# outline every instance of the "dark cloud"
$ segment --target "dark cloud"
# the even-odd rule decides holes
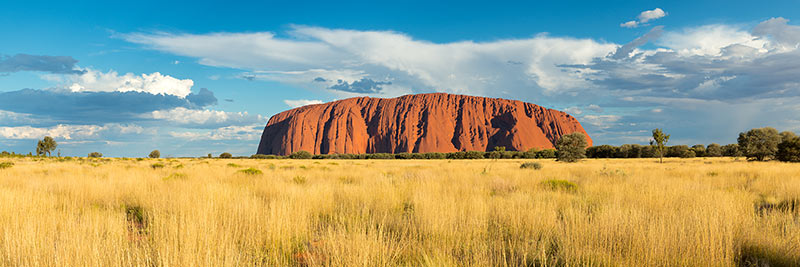
[[[326,82],[327,80],[321,77],[317,77],[312,81],[317,82]]]
[[[44,117],[55,123],[84,124],[98,124],[116,122],[127,122],[137,120],[141,114],[158,110],[170,109],[178,107],[183,107],[191,109],[199,109],[217,102],[212,92],[206,89],[202,89],[196,94],[191,94],[185,98],[180,98],[176,96],[160,94],[156,95],[142,92],[76,92],[45,90],[23,89],[23,90],[0,93],[0,110],[32,115],[39,117]]]
[[[662,35],[663,31],[663,26],[657,26],[652,29],[646,34],[636,39],[629,43],[619,47],[616,51],[611,57],[615,59],[619,59],[623,58],[628,57],[631,52],[637,47],[641,46],[652,40],[658,39]]]
[[[371,79],[365,78],[360,79],[362,80],[355,81],[351,83],[346,82],[338,79],[337,84],[329,87],[329,89],[342,91],[356,93],[379,93],[382,89],[381,85],[391,85],[391,82],[381,82],[375,81]]]
[[[37,71],[48,72],[58,74],[82,74],[86,71],[75,69],[75,65],[78,61],[71,57],[67,56],[43,56],[37,55],[17,54],[13,56],[0,56],[0,73],[6,73],[24,71]]]
[[[215,105],[218,103],[217,99],[211,91],[206,88],[201,88],[199,92],[195,94],[190,94],[186,96],[186,100],[193,105],[197,107],[202,107],[206,106]]]
[[[254,81],[256,78],[256,76],[254,75],[241,75],[240,77],[243,79],[250,81]]]

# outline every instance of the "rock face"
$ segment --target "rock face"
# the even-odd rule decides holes
[[[554,144],[562,135],[577,132],[586,133],[578,121],[566,113],[519,101],[438,93],[401,96],[397,98],[379,98],[359,97],[321,104],[305,106],[282,112],[271,117],[264,130],[257,153],[287,155],[297,151],[306,151],[316,154],[430,152],[482,151],[492,151],[495,146],[504,146],[511,151],[523,151],[533,148],[554,148]],[[592,142],[587,133],[587,142],[591,146]]]

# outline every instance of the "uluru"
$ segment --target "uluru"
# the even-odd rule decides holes
[[[279,113],[271,117],[263,132],[257,153],[286,155],[299,151],[307,151],[316,154],[351,154],[374,153],[485,151],[493,150],[497,145],[512,151],[524,151],[532,148],[543,149],[553,148],[557,140],[563,135],[579,131],[586,135],[589,146],[593,145],[591,139],[576,118],[564,112],[521,101],[441,93],[431,93],[400,96],[396,98],[381,98],[359,97],[300,107]]]

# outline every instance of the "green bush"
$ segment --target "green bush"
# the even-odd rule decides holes
[[[258,169],[252,168],[247,168],[249,169],[244,169],[237,171],[240,173],[246,174],[249,175],[258,175],[262,174],[262,171]]]
[[[228,153],[229,152],[223,152],[225,153],[221,153],[219,156],[219,158],[232,158],[232,154]]]
[[[307,180],[306,177],[302,176],[294,176],[292,179],[292,181],[296,184],[305,184]]]
[[[778,148],[778,144],[782,142],[782,137],[775,128],[768,127],[762,128],[752,129],[744,133],[740,133],[737,139],[739,147],[745,156],[749,159],[761,161],[768,160],[776,155]]]
[[[466,151],[464,155],[464,159],[483,159],[484,157],[484,152],[478,151]]]
[[[158,150],[153,150],[153,152],[152,150],[148,156],[150,158],[160,158],[160,151]]]
[[[560,190],[569,192],[577,190],[577,185],[569,181],[565,180],[551,179],[552,180],[547,180],[542,182],[542,184],[546,189],[557,191],[555,190]]]
[[[556,158],[556,156],[557,154],[555,149],[545,149],[543,150],[537,151],[536,158],[541,159],[547,159]]]
[[[184,180],[188,178],[188,175],[181,173],[175,173],[163,178],[164,181],[171,180]]]
[[[88,157],[91,158],[102,158],[103,156],[103,154],[99,152],[92,152],[88,154]]]
[[[255,154],[250,156],[251,159],[275,159],[278,157],[274,155],[273,155]]]
[[[434,152],[427,152],[429,153],[424,153],[425,158],[428,159],[445,159],[447,156],[448,155],[444,153]]]
[[[387,153],[376,153],[372,154],[368,154],[366,155],[366,159],[393,159],[395,158],[393,154]]]
[[[164,164],[160,163],[153,163],[155,164],[151,164],[151,168],[155,169],[164,168],[165,166]]]
[[[15,165],[14,164],[13,162],[4,162],[0,163],[0,169],[5,169],[10,168]]]
[[[557,156],[557,161],[572,162],[576,162],[586,157],[585,149],[587,145],[586,136],[582,133],[578,132],[574,132],[563,136],[557,141],[556,146],[558,151]]]
[[[395,154],[395,159],[412,159],[412,155],[413,154],[404,152],[405,153],[399,153]]]
[[[705,156],[708,157],[720,157],[723,155],[723,151],[722,147],[718,144],[714,143],[707,145],[705,152]]]
[[[520,168],[523,169],[533,169],[538,170],[543,168],[542,164],[538,162],[526,162],[522,164],[521,164]]]
[[[294,159],[312,159],[313,157],[313,156],[310,152],[304,151],[298,151],[289,155],[289,158]]]
[[[793,137],[781,142],[778,146],[778,150],[776,154],[776,158],[781,161],[788,162],[800,162],[800,137]]]

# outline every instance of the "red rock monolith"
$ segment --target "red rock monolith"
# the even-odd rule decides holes
[[[341,154],[423,152],[490,151],[496,146],[503,146],[510,151],[525,151],[532,148],[542,149],[553,148],[556,141],[563,135],[575,132],[586,134],[589,147],[593,143],[579,122],[572,116],[563,112],[520,101],[439,93],[427,94],[407,95],[395,98],[380,98],[360,97],[295,108],[272,116],[264,129],[257,153],[287,155],[297,151],[306,151],[316,154]]]

